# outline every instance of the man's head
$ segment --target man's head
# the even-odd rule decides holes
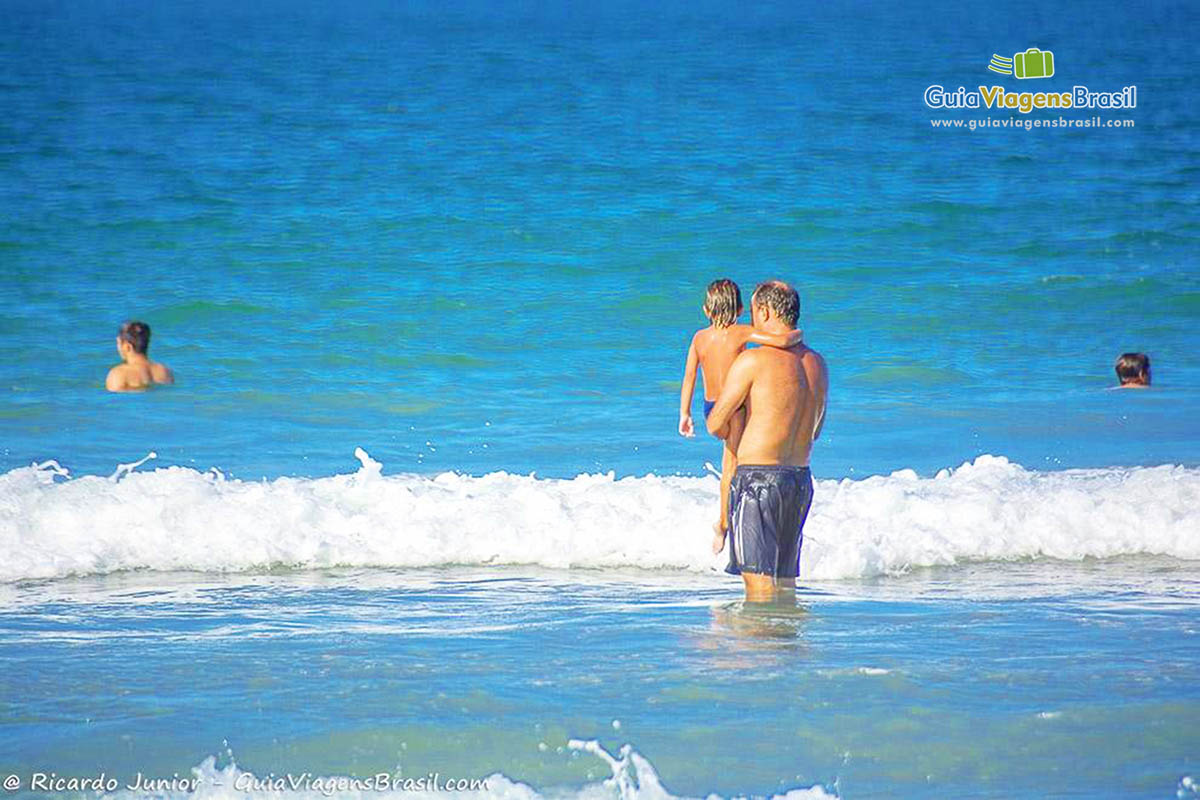
[[[704,313],[715,327],[724,328],[734,324],[743,311],[743,305],[740,290],[736,283],[729,279],[717,279],[708,285],[703,308]]]
[[[150,327],[146,324],[137,320],[125,322],[120,328],[117,338],[118,350],[124,358],[129,353],[145,355],[148,349],[151,334]]]
[[[759,284],[752,295],[751,304],[752,320],[755,326],[761,327],[775,319],[787,329],[795,329],[798,321],[800,306],[798,293],[791,285],[779,280],[770,280]]]
[[[1142,353],[1124,353],[1116,361],[1115,370],[1121,385],[1143,385],[1147,386],[1151,384],[1150,363],[1148,356]]]

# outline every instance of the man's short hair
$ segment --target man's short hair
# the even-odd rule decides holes
[[[123,323],[120,328],[117,338],[130,344],[136,353],[145,354],[148,349],[151,333],[150,327],[143,322],[134,320]]]
[[[1150,358],[1144,353],[1124,353],[1116,360],[1115,370],[1119,380],[1122,385],[1142,380],[1148,380],[1150,369]]]
[[[767,307],[786,324],[794,328],[797,324],[800,310],[800,302],[798,293],[791,285],[779,280],[771,280],[758,284],[752,296],[752,304]]]
[[[708,285],[703,310],[705,314],[713,325],[719,328],[727,327],[735,323],[743,310],[742,300],[740,290],[736,283],[732,280],[723,278],[715,280]]]

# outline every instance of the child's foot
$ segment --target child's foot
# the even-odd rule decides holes
[[[726,530],[722,522],[719,521],[713,524],[713,529],[714,533],[712,541],[712,551],[714,555],[720,554],[724,548],[726,536]]]

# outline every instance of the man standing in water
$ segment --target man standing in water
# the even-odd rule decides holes
[[[163,364],[150,361],[147,354],[150,338],[150,327],[141,321],[129,321],[122,325],[118,334],[116,344],[122,363],[111,368],[106,379],[106,390],[113,392],[122,392],[143,390],[154,384],[174,384],[173,372]]]
[[[790,348],[758,348],[742,352],[733,364],[707,422],[708,431],[723,440],[730,435],[730,419],[744,405],[748,417],[739,441],[728,443],[736,454],[738,466],[732,481],[729,501],[730,561],[725,571],[743,576],[747,601],[772,601],[780,590],[794,590],[802,541],[802,529],[812,501],[813,487],[809,464],[811,449],[823,426],[829,377],[822,357],[802,343]],[[796,328],[800,300],[794,287],[774,279],[758,285],[750,302],[753,326],[765,333],[785,335]]]

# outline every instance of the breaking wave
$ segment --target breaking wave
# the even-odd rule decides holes
[[[72,477],[54,461],[0,474],[0,582],[130,570],[247,571],[276,567],[319,568],[338,566],[397,568],[448,565],[534,565],[552,568],[628,568],[705,571],[721,570],[724,560],[709,553],[709,531],[717,510],[717,477],[581,475],[572,479],[550,479],[499,472],[482,476],[383,474],[381,465],[360,449],[358,471],[327,477],[247,481],[181,467],[138,469],[144,461],[122,466],[111,477]],[[1028,470],[1001,457],[985,456],[926,479],[909,470],[857,480],[818,480],[801,559],[802,580],[841,579],[901,573],[915,567],[1044,557],[1075,559],[1147,554],[1200,560],[1200,469],[1172,466],[1042,472]]]

